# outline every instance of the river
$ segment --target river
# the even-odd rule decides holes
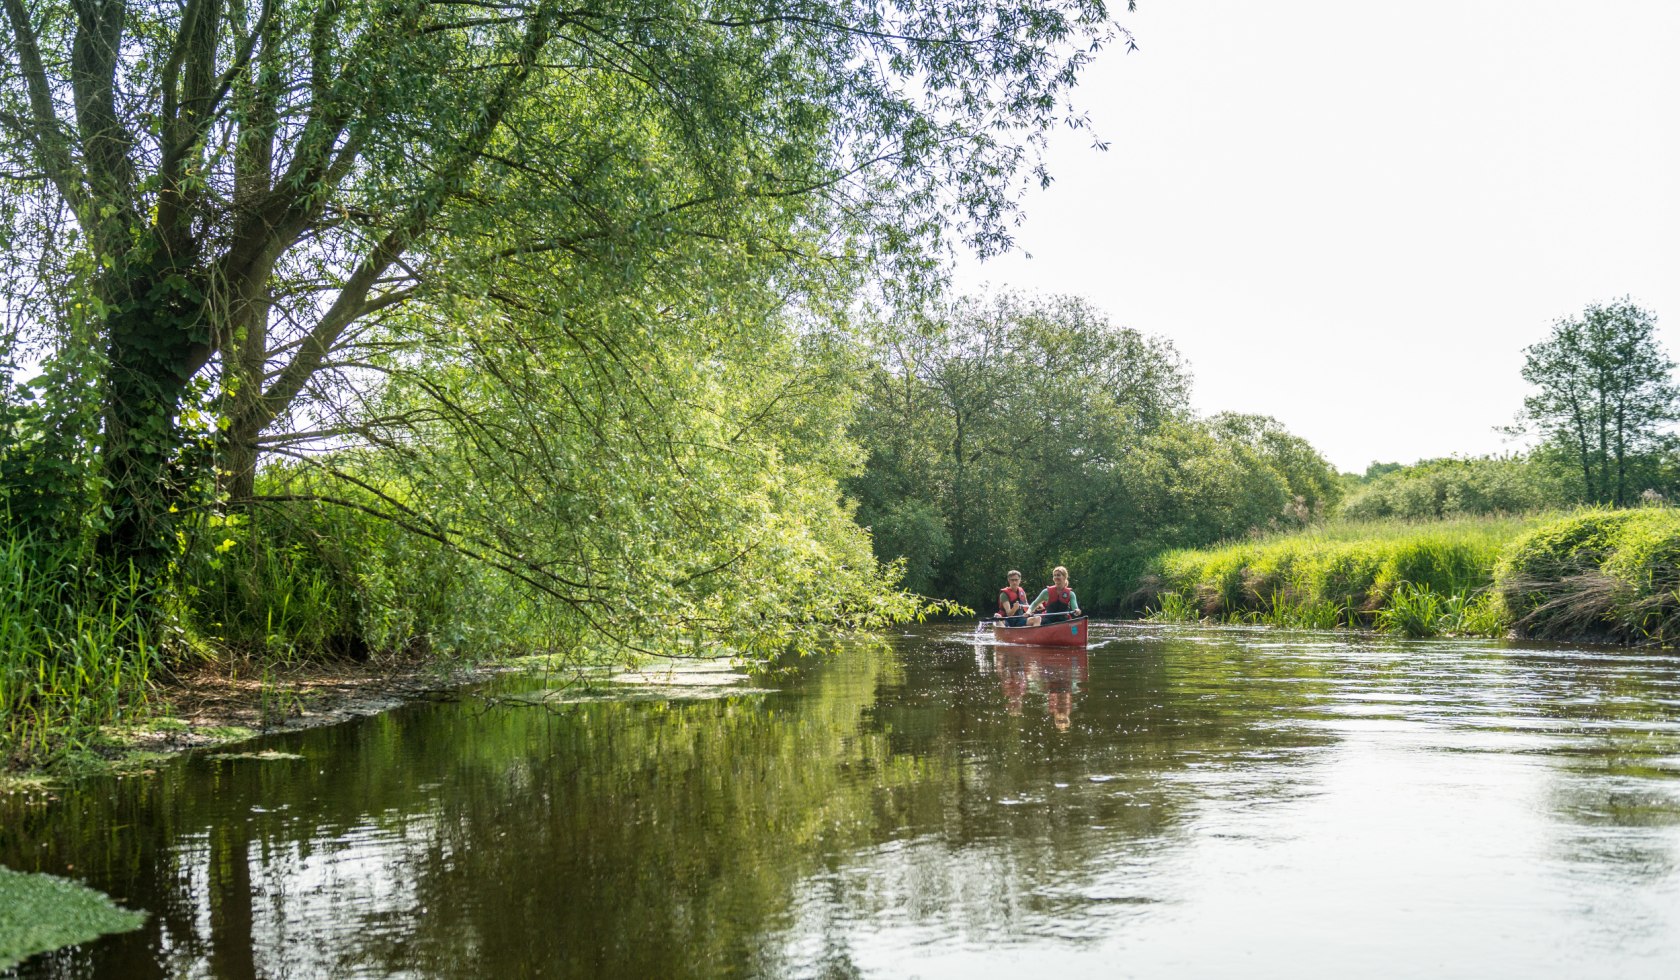
[[[1680,657],[1645,652],[1116,623],[1096,624],[1088,653],[994,646],[957,625],[936,625],[750,679],[745,687],[643,689],[636,700],[548,700],[573,678],[515,676],[358,722],[260,739],[271,759],[187,755],[146,778],[88,780],[48,802],[0,798],[0,865],[73,877],[151,914],[144,928],[25,961],[18,977],[1005,977],[1602,977],[1667,979],[1680,974]]]

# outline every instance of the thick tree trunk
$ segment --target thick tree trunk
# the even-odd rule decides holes
[[[195,363],[202,355],[203,299],[186,276],[172,268],[159,273],[152,270],[114,283],[107,293],[109,344],[104,413],[106,428],[101,452],[108,522],[97,541],[97,553],[120,569],[130,565],[147,576],[163,568],[173,555],[178,511],[192,477],[181,466],[182,442],[178,419]]]

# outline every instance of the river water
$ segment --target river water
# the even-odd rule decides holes
[[[260,760],[187,756],[146,779],[91,781],[48,803],[0,799],[0,865],[72,876],[151,914],[145,928],[25,962],[21,977],[992,977],[1565,977],[1670,978],[1680,975],[1680,657],[1637,652],[1112,623],[1095,625],[1089,653],[995,646],[956,626],[938,626],[761,677],[721,697],[561,703],[542,700],[559,680],[510,675],[451,700],[246,745],[302,757]]]

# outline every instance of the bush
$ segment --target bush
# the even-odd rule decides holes
[[[531,632],[525,605],[502,572],[466,558],[438,542],[347,506],[309,501],[280,501],[261,504],[241,514],[210,520],[184,564],[181,587],[186,620],[194,632],[222,652],[277,664],[332,657],[359,659],[412,653],[485,654],[516,644]]]
[[[1579,500],[1579,492],[1569,475],[1551,462],[1521,458],[1482,457],[1461,459],[1435,459],[1381,473],[1348,495],[1339,512],[1346,520],[1364,521],[1394,518],[1406,520],[1436,520],[1461,516],[1523,513],[1569,506]]]

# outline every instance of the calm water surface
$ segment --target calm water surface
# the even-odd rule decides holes
[[[91,782],[49,804],[0,800],[0,864],[76,877],[152,914],[145,929],[26,962],[21,977],[987,977],[1027,972],[1058,977],[1674,977],[1680,974],[1680,659],[1670,656],[1452,641],[1404,642],[1330,635],[1097,624],[1088,654],[990,646],[956,627],[937,627],[754,682],[773,691],[714,700],[533,706],[505,700],[544,681],[510,677],[448,703],[424,703],[355,724],[268,738],[259,747],[300,754],[302,761],[180,760],[153,779]]]

